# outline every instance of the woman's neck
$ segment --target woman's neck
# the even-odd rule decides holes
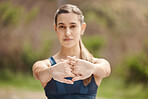
[[[77,56],[75,57],[80,58],[80,48],[78,44],[77,46],[76,46],[72,48],[68,48],[62,47],[58,55],[60,59],[67,59],[67,56]]]

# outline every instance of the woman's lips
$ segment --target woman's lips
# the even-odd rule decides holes
[[[63,40],[66,41],[70,41],[74,39],[67,38]]]

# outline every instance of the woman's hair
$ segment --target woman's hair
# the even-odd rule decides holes
[[[55,25],[57,25],[57,18],[59,14],[66,13],[73,13],[77,14],[81,25],[84,23],[84,18],[83,14],[79,8],[77,6],[69,4],[64,4],[66,5],[63,5],[59,8],[55,14]],[[80,58],[86,60],[90,62],[94,62],[92,61],[93,57],[91,53],[90,55],[90,53],[86,48],[83,43],[81,39],[80,39],[79,43],[80,49]],[[91,81],[92,76],[88,78],[84,80],[83,79],[83,83],[86,87]]]
[[[84,17],[83,14],[79,8],[77,6],[69,4],[64,4],[66,5],[61,6],[57,11],[55,14],[55,25],[57,25],[57,18],[59,14],[66,13],[74,13],[78,15],[79,16],[79,20],[82,25],[84,21]]]

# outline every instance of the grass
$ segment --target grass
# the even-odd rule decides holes
[[[38,90],[36,91],[42,90],[43,90],[43,89],[39,81],[34,79],[32,75],[30,74],[15,73],[15,74],[7,70],[8,71],[4,71],[6,72],[2,74],[1,72],[0,75],[0,88],[7,88],[12,87],[20,89],[33,90]]]
[[[148,87],[143,85],[139,83],[140,84],[131,83],[133,84],[129,83],[131,84],[126,84],[122,78],[115,77],[111,75],[110,77],[103,79],[103,80],[98,90],[98,92],[97,96],[100,97],[104,97],[106,99],[146,99],[147,96],[148,98]]]
[[[97,97],[100,99],[104,98],[102,99],[146,99],[147,96],[148,98],[147,92],[148,94],[148,87],[141,84],[134,84],[136,83],[130,84],[126,84],[122,78],[116,77],[113,75],[112,75],[109,77],[104,79],[99,87]],[[2,89],[6,88],[8,89],[12,88],[17,89],[33,91],[43,91],[43,89],[39,81],[34,79],[32,75],[28,74],[25,75],[21,73],[14,73],[16,74],[9,72],[11,71],[5,71],[5,73],[3,73],[3,77],[1,73],[0,78],[0,88]]]

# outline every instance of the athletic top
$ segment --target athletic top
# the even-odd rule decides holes
[[[74,84],[70,84],[62,83],[53,79],[53,78],[48,82],[44,89],[45,91],[45,93],[48,98],[49,99],[95,99],[97,93],[97,89],[98,87],[95,82],[94,77],[93,75],[91,81],[87,86],[84,86],[83,81],[84,80],[79,80],[74,82]],[[50,57],[49,59],[51,63],[51,66],[54,66],[56,63],[54,59],[52,58],[54,57]],[[72,79],[72,77],[68,77],[65,79]]]

